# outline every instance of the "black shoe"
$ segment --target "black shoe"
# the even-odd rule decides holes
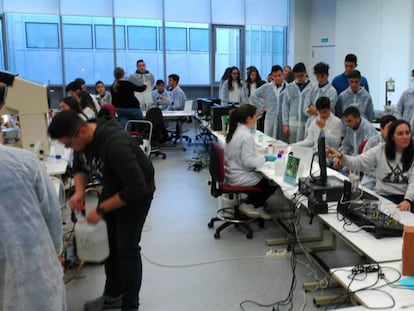
[[[121,295],[117,297],[112,297],[104,295],[97,298],[93,300],[89,301],[84,304],[84,311],[100,311],[106,309],[121,309],[122,301],[122,295]]]

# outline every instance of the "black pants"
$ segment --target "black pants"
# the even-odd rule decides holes
[[[262,189],[262,192],[249,194],[247,199],[246,199],[245,203],[249,204],[253,204],[255,208],[256,208],[264,206],[265,201],[275,192],[278,187],[277,185],[271,184],[269,180],[265,178],[262,178],[258,184],[255,186]]]
[[[106,284],[105,285],[105,294],[113,297],[117,297],[122,294],[122,308],[138,308],[139,304],[139,292],[141,287],[142,277],[142,264],[139,244],[144,223],[153,197],[151,195],[135,206],[125,206],[115,211],[104,216],[107,223],[110,254],[105,263]]]

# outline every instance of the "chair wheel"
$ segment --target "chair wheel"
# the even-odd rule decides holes
[[[251,232],[249,232],[246,236],[247,239],[252,239],[253,237],[253,233]]]
[[[162,158],[164,161],[166,159],[166,155],[163,155]]]
[[[214,226],[214,224],[211,220],[208,224],[208,225],[209,228],[213,228]]]
[[[214,237],[216,239],[220,239],[220,233],[219,232],[215,232]]]

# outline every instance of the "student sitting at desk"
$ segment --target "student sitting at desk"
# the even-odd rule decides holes
[[[156,87],[157,88],[152,91],[152,104],[151,108],[153,107],[157,107],[163,110],[167,109],[170,101],[169,95],[166,89],[165,88],[165,84],[163,80],[159,79],[156,82]]]
[[[404,120],[396,120],[391,125],[388,131],[385,143],[381,143],[375,147],[357,156],[352,157],[333,149],[328,149],[327,157],[335,157],[352,169],[359,170],[368,170],[376,167],[376,185],[374,189],[377,193],[383,196],[397,204],[397,208],[402,211],[413,211],[412,206],[412,202],[414,202],[414,168],[413,164],[414,150],[410,126],[408,122]]]
[[[250,194],[246,200],[240,206],[240,211],[249,217],[256,218],[271,219],[270,215],[266,213],[263,207],[265,202],[277,188],[277,186],[271,185],[267,179],[265,179],[261,173],[256,172],[256,169],[262,166],[265,162],[265,157],[257,155],[256,150],[255,141],[250,129],[255,127],[258,115],[256,106],[248,104],[244,104],[239,107],[230,111],[229,124],[229,129],[224,150],[225,182],[230,185],[245,186],[255,186],[262,189],[262,193]]]
[[[180,87],[178,84],[179,82],[180,77],[176,74],[170,74],[168,77],[168,82],[169,86],[171,89],[169,105],[169,109],[167,110],[184,110],[185,102],[187,98],[184,92]]]
[[[338,148],[341,142],[342,122],[340,119],[331,113],[330,98],[323,96],[318,98],[316,102],[317,116],[313,120],[310,125],[305,139],[292,145],[308,147],[312,147],[316,151],[318,147],[318,140],[320,132],[323,130],[325,135],[327,145],[333,148]]]

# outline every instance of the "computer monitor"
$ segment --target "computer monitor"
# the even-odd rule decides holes
[[[318,153],[317,151],[320,173],[318,177],[312,176],[311,181],[311,182],[315,183],[319,185],[325,185],[327,182],[327,173],[326,152],[326,146],[325,135],[323,130],[321,130],[321,131],[318,138]]]
[[[19,139],[14,146],[30,150],[34,150],[34,146],[39,146],[47,155],[49,152],[49,140],[47,132],[47,127],[48,123],[47,119],[48,109],[47,90],[46,86],[21,78],[14,74],[0,70],[0,82],[4,84],[5,89],[4,100],[4,105],[0,110],[0,115],[17,115],[19,120]]]

